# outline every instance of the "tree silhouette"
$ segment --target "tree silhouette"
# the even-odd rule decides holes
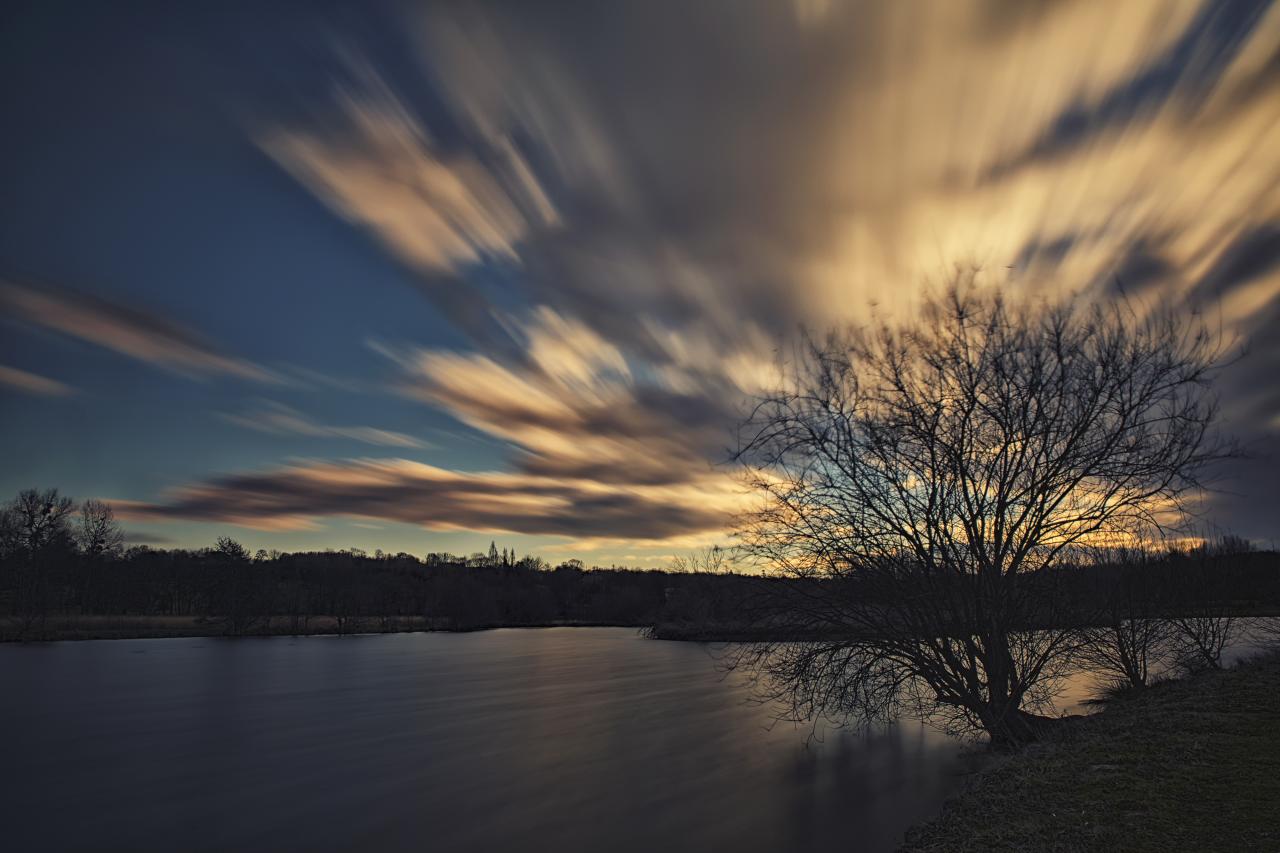
[[[81,505],[79,522],[75,532],[78,545],[85,556],[94,559],[98,559],[117,556],[123,548],[125,534],[115,519],[114,513],[110,505],[90,498]]]
[[[38,558],[41,553],[68,546],[72,540],[70,521],[75,505],[72,498],[61,496],[55,488],[42,491],[34,489],[23,490],[11,501],[4,514],[4,537],[14,549],[22,553],[30,560]]]
[[[1102,557],[1106,571],[1103,589],[1093,622],[1083,633],[1081,660],[1094,674],[1104,679],[1104,690],[1143,689],[1151,678],[1166,671],[1174,660],[1177,652],[1177,626],[1166,615],[1171,591],[1167,578],[1160,571],[1162,558],[1150,547],[1127,547],[1108,550]]]
[[[106,564],[119,557],[123,550],[124,532],[115,519],[113,510],[108,504],[92,499],[83,502],[80,508],[79,518],[74,533],[82,557],[83,565],[78,590],[79,607],[83,610],[91,610],[95,604],[95,593],[100,574]]]
[[[943,296],[929,299],[918,321],[852,330],[805,342],[782,392],[762,400],[744,427],[739,457],[763,506],[742,520],[743,550],[773,573],[798,580],[764,599],[756,615],[796,637],[821,636],[817,643],[767,642],[744,646],[730,663],[752,673],[797,716],[823,715],[868,722],[908,712],[966,730],[984,730],[1000,745],[1036,738],[1056,680],[1064,671],[1079,639],[1060,591],[1062,562],[1076,548],[1170,524],[1210,463],[1231,449],[1210,431],[1217,409],[1208,386],[1224,355],[1224,342],[1201,322],[1161,310],[1141,319],[1123,306],[1107,309],[1072,299],[1054,306],[1018,306],[960,280]]]
[[[13,589],[12,609],[19,621],[18,634],[24,637],[42,625],[47,615],[55,605],[54,594],[57,585],[52,575],[67,564],[75,546],[71,525],[74,502],[54,489],[43,490],[27,489],[19,493],[0,514],[0,547],[4,552],[11,577],[5,584]]]
[[[212,555],[221,572],[222,583],[212,592],[215,603],[214,612],[222,618],[226,633],[236,636],[246,634],[272,611],[272,601],[263,601],[263,591],[259,582],[259,573],[255,570],[249,550],[232,538],[224,536],[217,539]]]

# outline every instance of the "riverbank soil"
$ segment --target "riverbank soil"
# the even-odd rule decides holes
[[[966,791],[947,805],[939,819],[908,832],[903,853],[982,851],[1161,851],[1280,851],[1280,655],[1273,654],[1225,671],[1208,672],[1188,679],[1158,684],[1140,693],[1109,701],[1105,710],[1017,754],[995,758]]]

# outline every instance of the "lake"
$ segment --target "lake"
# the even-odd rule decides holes
[[[772,710],[751,702],[743,684],[723,677],[706,646],[641,639],[633,629],[569,628],[347,637],[123,640],[0,647],[0,724],[5,743],[0,821],[9,851],[220,851],[498,851],[872,851],[893,850],[907,827],[936,813],[967,767],[962,745],[914,722],[872,735],[827,730],[814,742],[807,728],[771,724]]]

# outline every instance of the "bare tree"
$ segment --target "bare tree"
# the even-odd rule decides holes
[[[1262,648],[1273,652],[1280,652],[1280,616],[1259,617],[1251,638]]]
[[[102,563],[119,557],[123,552],[124,532],[115,520],[114,513],[110,505],[90,498],[82,503],[74,535],[82,556],[83,568],[80,574],[78,596],[81,612],[92,611],[95,602],[97,579]]]
[[[1222,654],[1239,636],[1239,622],[1233,615],[1218,612],[1209,613],[1203,612],[1175,617],[1172,621],[1175,628],[1176,658],[1179,667],[1186,673],[1192,673],[1207,669],[1222,669]]]
[[[1152,549],[1141,547],[1107,549],[1102,558],[1106,587],[1101,592],[1101,608],[1094,625],[1086,629],[1080,655],[1085,666],[1104,680],[1103,689],[1143,689],[1150,679],[1167,671],[1177,655],[1177,626],[1165,614],[1167,590],[1157,589],[1165,573],[1157,573],[1163,568]]]
[[[75,506],[71,498],[60,495],[57,489],[47,489],[43,491],[28,489],[22,491],[10,503],[6,513],[10,518],[14,547],[31,558],[48,549],[69,545],[71,541],[70,519]]]
[[[115,519],[114,513],[109,504],[90,498],[81,505],[79,521],[76,531],[76,538],[82,554],[93,559],[118,556],[123,549],[124,539],[123,531]]]
[[[670,571],[677,573],[693,573],[722,574],[732,569],[732,560],[729,552],[718,545],[713,545],[693,552],[688,555],[676,555],[671,559]]]
[[[1207,540],[1181,557],[1181,569],[1178,574],[1179,600],[1176,612],[1171,621],[1175,629],[1173,640],[1176,663],[1186,673],[1221,668],[1223,652],[1243,636],[1244,623],[1237,617],[1238,608],[1231,596],[1239,591],[1224,586],[1221,576],[1225,558],[1238,557],[1252,550],[1246,540],[1224,535],[1215,541]]]
[[[1198,322],[1163,311],[1140,319],[1122,306],[1109,309],[1072,299],[1053,306],[1013,306],[997,293],[979,291],[969,280],[928,301],[918,321],[808,338],[791,368],[783,391],[761,401],[745,425],[738,457],[764,505],[741,522],[741,546],[771,573],[798,581],[774,587],[773,608],[759,613],[783,640],[743,646],[730,663],[751,673],[796,716],[822,715],[863,722],[910,713],[961,729],[982,729],[999,745],[1037,738],[1055,686],[1078,645],[1077,615],[1066,608],[1064,557],[1074,548],[1129,530],[1159,526],[1200,483],[1206,465],[1230,449],[1210,431],[1217,408],[1208,386],[1225,353],[1222,338]]]
[[[38,490],[28,489],[22,491],[4,508],[0,525],[0,539],[11,567],[12,577],[0,585],[13,587],[13,610],[18,619],[18,636],[29,637],[38,624],[42,628],[45,618],[53,605],[53,582],[52,574],[74,547],[70,524],[74,503],[70,498],[60,495],[57,489]]]

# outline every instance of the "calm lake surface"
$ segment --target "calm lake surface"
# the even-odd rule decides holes
[[[807,729],[770,724],[771,710],[749,703],[745,687],[722,678],[706,646],[643,640],[633,630],[573,628],[349,637],[125,640],[0,647],[0,730],[4,738],[0,824],[6,850],[240,851],[713,851],[893,850],[907,827],[932,815],[959,784],[966,765],[960,744],[914,722],[871,737],[836,731],[806,746]]]

